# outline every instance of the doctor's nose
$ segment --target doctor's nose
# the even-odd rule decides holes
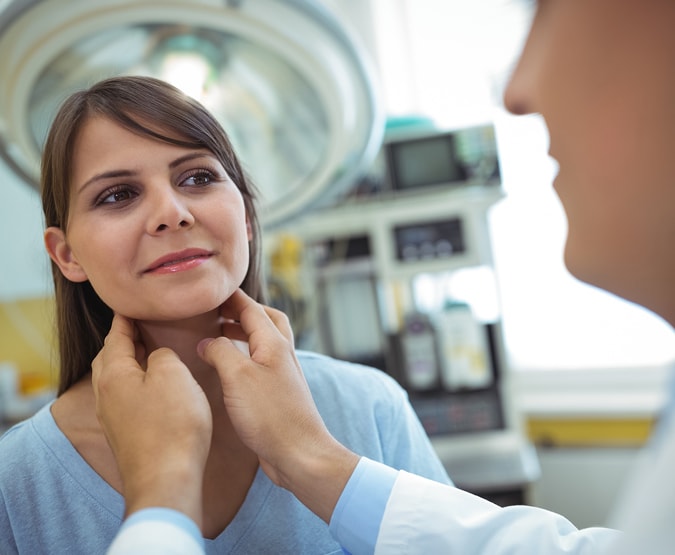
[[[150,216],[148,220],[148,233],[156,233],[190,227],[194,224],[195,218],[184,200],[173,191],[159,195],[156,195],[155,198],[151,199]]]
[[[510,76],[503,95],[503,100],[505,108],[511,113],[515,115],[525,115],[533,112],[530,96],[532,83],[531,82],[528,68],[524,66],[521,58]]]
[[[505,108],[514,115],[522,115],[539,112],[539,90],[543,77],[542,73],[546,66],[547,55],[544,48],[538,48],[541,39],[539,36],[542,32],[532,25],[521,52],[516,58],[503,95],[503,100]]]

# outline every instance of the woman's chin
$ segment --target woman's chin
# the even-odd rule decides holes
[[[188,306],[169,306],[156,310],[130,310],[125,316],[139,322],[170,322],[191,321],[205,317],[212,318],[218,314],[218,310],[222,302],[201,303]]]
[[[193,291],[192,294],[174,295],[169,299],[155,299],[145,304],[139,303],[125,307],[126,311],[118,311],[135,320],[160,321],[171,321],[192,319],[219,310],[220,306],[231,296],[234,291],[224,288],[219,291]]]

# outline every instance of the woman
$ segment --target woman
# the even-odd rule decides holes
[[[273,485],[259,468],[257,455],[242,443],[228,419],[218,375],[196,354],[198,340],[221,334],[219,308],[239,287],[258,300],[262,295],[258,258],[259,233],[252,189],[222,128],[203,107],[162,81],[141,77],[120,77],[107,80],[69,98],[56,116],[43,152],[42,195],[46,223],[45,244],[52,261],[56,296],[61,373],[57,399],[28,421],[13,428],[0,440],[0,553],[101,553],[109,545],[124,517],[123,485],[115,458],[98,423],[90,373],[92,361],[101,348],[115,312],[135,321],[138,358],[167,346],[188,367],[207,398],[214,424],[203,477],[202,529],[209,553],[340,553],[326,526],[286,491]],[[382,373],[308,353],[298,353],[319,410],[335,437],[355,451],[443,482],[449,481],[401,389]]]

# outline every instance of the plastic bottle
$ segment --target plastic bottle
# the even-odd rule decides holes
[[[462,389],[476,389],[488,387],[492,384],[493,378],[489,350],[485,328],[475,317],[469,305],[462,302],[448,301],[441,312],[437,315],[436,322],[439,343],[441,376],[441,382],[444,388],[451,391]]]
[[[403,332],[401,336],[402,360],[403,371],[408,388],[414,391],[428,391],[439,388],[439,366],[436,337],[435,331],[428,316],[418,312],[412,312],[405,317]]]

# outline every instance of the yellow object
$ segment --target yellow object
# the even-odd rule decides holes
[[[28,394],[55,387],[57,382],[55,337],[53,325],[54,319],[54,302],[52,297],[45,297],[0,303],[0,361],[8,362],[19,370],[19,381],[21,393]]]
[[[656,421],[651,418],[608,418],[586,419],[550,419],[532,418],[527,421],[527,433],[530,440],[535,444],[547,446],[639,446],[644,444],[651,434]]]
[[[270,256],[272,276],[282,281],[286,288],[294,298],[302,298],[302,289],[301,274],[303,251],[303,242],[298,238],[289,234],[283,234],[278,238],[277,243]]]

